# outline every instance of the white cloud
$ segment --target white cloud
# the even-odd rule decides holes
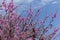
[[[54,1],[53,0],[52,4],[56,4],[60,2]]]
[[[48,4],[52,4],[50,3],[54,1],[55,0],[42,0],[37,4],[39,5],[34,7],[35,9],[39,7],[43,7]]]
[[[34,0],[14,0],[14,3],[22,3],[22,2],[26,3],[30,3]],[[11,0],[5,0],[9,3]]]
[[[46,4],[51,2],[55,0],[41,0],[41,3],[39,4],[46,5]]]

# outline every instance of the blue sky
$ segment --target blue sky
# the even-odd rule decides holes
[[[43,18],[48,14],[52,16],[53,16],[53,15],[56,11],[57,9],[57,14],[58,12],[57,17],[54,21],[53,24],[55,27],[59,27],[60,25],[60,0],[14,0],[14,2],[15,4],[21,6],[17,9],[18,11],[18,15],[19,13],[19,12],[23,12],[23,10],[28,10],[30,8],[30,4],[31,4],[33,9],[36,11],[38,8],[39,6],[41,9],[40,14],[41,12],[40,17]],[[6,0],[8,4],[10,1],[10,0]],[[3,15],[4,13],[4,11],[0,11]],[[0,4],[2,1],[3,0],[0,0]],[[49,20],[49,19],[48,18],[48,20]],[[48,21],[47,22],[48,24]],[[46,25],[47,25],[47,24],[46,23]]]

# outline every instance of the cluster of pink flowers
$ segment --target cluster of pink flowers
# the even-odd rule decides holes
[[[0,40],[51,40],[59,29],[57,27],[52,34],[51,32],[50,35],[46,36],[46,32],[48,32],[52,27],[52,23],[54,20],[55,17],[56,19],[56,15],[57,13],[54,14],[51,21],[50,22],[49,24],[45,29],[44,24],[49,16],[48,14],[45,19],[42,21],[40,21],[38,17],[40,13],[40,9],[38,9],[38,11],[34,16],[33,14],[33,10],[30,6],[30,9],[27,17],[22,17],[20,14],[19,17],[15,11],[17,7],[17,6],[14,5],[13,0],[11,0],[11,1],[8,5],[5,0],[2,2],[1,8],[0,6],[0,10],[5,10],[6,14],[7,15],[2,16],[0,13]],[[37,28],[37,23],[39,26],[39,28]],[[2,8],[3,6],[4,8],[5,9]],[[37,20],[36,21],[36,22],[33,21]]]

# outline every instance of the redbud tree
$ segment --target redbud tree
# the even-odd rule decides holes
[[[52,32],[48,35],[45,33],[48,32],[53,26],[53,24],[52,23],[56,17],[57,13],[57,12],[53,15],[51,20],[47,27],[46,27],[43,25],[47,22],[46,21],[49,17],[49,15],[46,16],[44,20],[41,21],[41,19],[40,21],[38,17],[40,13],[40,8],[38,9],[36,14],[34,16],[34,11],[31,6],[30,9],[28,11],[27,16],[22,17],[21,15],[23,14],[17,15],[16,11],[15,13],[16,10],[19,6],[14,5],[14,4],[13,0],[11,0],[11,2],[9,4],[4,0],[0,6],[0,10],[4,10],[5,12],[4,11],[5,15],[3,17],[1,13],[0,16],[0,40],[53,40],[51,39],[55,36],[56,32],[60,29],[57,28]],[[37,29],[37,25],[39,25],[38,27]]]

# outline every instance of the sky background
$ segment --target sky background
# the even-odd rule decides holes
[[[43,20],[47,14],[51,15],[52,17],[53,15],[57,10],[58,15],[57,13],[57,18],[55,19],[53,23],[54,27],[59,27],[60,25],[60,0],[14,0],[15,5],[19,5],[20,7],[16,10],[18,10],[18,14],[22,13],[24,9],[25,10],[28,10],[30,8],[30,4],[31,4],[33,9],[35,12],[36,14],[36,10],[40,7],[41,9],[40,14],[41,12],[40,16]],[[0,14],[1,12],[4,16],[4,11],[0,11]],[[10,1],[10,0],[6,0],[8,4]],[[47,25],[49,20],[51,19],[49,18],[46,25]],[[4,0],[0,0],[0,4],[2,1]],[[59,40],[58,37],[57,40]],[[52,30],[51,29],[51,31],[52,31]]]

